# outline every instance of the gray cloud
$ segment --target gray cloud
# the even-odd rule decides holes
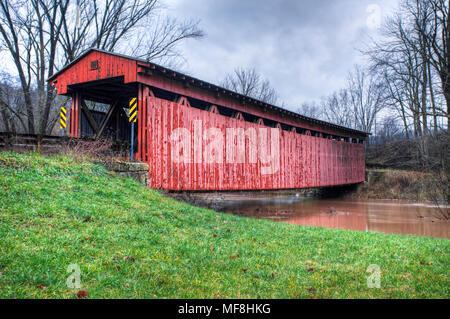
[[[368,27],[366,22],[369,14],[366,10],[370,4],[377,4],[382,10],[382,14],[388,14],[395,6],[398,0],[332,0],[300,1],[290,0],[268,1],[246,0],[172,0],[167,2],[171,14],[183,19],[201,19],[201,26],[207,34],[203,40],[186,42],[182,48],[186,61],[185,71],[204,80],[216,83],[236,67],[254,67],[271,82],[288,108],[295,110],[298,105],[306,101],[315,100],[343,86],[348,72],[354,64],[362,61],[357,49],[368,36],[375,36],[377,31]]]

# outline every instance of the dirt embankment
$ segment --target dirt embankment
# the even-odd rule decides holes
[[[447,177],[439,174],[425,173],[416,171],[394,170],[368,170],[367,175],[366,182],[359,185],[356,191],[350,196],[365,199],[399,199],[417,201],[428,201],[438,203],[447,203],[450,201],[449,190],[449,182]]]

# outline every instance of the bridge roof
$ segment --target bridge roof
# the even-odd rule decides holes
[[[77,64],[81,60],[89,54],[95,52],[111,55],[124,59],[136,62],[137,73],[139,73],[139,69],[146,69],[152,72],[156,72],[161,76],[173,80],[185,83],[191,86],[197,87],[201,89],[229,96],[248,104],[252,104],[261,108],[270,110],[281,115],[281,116],[295,118],[312,124],[337,130],[353,135],[367,137],[370,133],[342,126],[332,123],[308,117],[262,101],[246,96],[211,83],[206,82],[199,79],[173,70],[157,64],[147,61],[143,59],[95,48],[90,48],[80,54],[77,58],[49,77],[48,82],[56,83],[58,77],[66,71]]]

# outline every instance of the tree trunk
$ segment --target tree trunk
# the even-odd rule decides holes
[[[446,114],[447,120],[447,131],[449,128],[450,121],[449,123],[450,115],[450,68],[448,68],[448,70],[446,74],[441,74],[442,87],[447,108]]]
[[[49,84],[48,83],[47,88],[45,103],[42,118],[40,131],[41,135],[45,135],[50,132],[47,131],[48,122],[50,115],[50,111],[53,100],[53,92],[54,88]]]
[[[9,124],[10,119],[9,118],[6,109],[2,106],[0,104],[2,118],[3,120],[4,127],[6,132],[11,132],[11,130]]]

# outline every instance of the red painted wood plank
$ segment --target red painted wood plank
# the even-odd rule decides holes
[[[147,124],[142,126],[146,128],[148,137],[145,147],[149,155],[147,159],[150,169],[150,187],[177,190],[227,190],[250,189],[282,189],[318,186],[327,186],[364,181],[364,154],[363,145],[332,140],[279,130],[279,170],[271,174],[263,175],[263,169],[268,166],[261,162],[260,154],[263,150],[259,142],[262,136],[261,129],[267,129],[268,141],[273,133],[270,128],[257,124],[229,118],[221,115],[150,97],[147,97]],[[227,141],[227,129],[239,129],[243,132],[254,129],[256,133],[257,143],[256,147],[257,159],[256,163],[250,163],[250,139],[245,137],[244,163],[233,162],[228,164],[226,155],[228,142],[232,145],[236,160],[238,148],[238,139]],[[176,163],[172,157],[177,141],[170,139],[174,130],[186,128],[189,135],[190,148],[187,162]],[[221,156],[219,161],[207,162],[207,153],[215,135],[210,135],[211,139],[203,140],[206,130],[213,128],[222,135]],[[198,138],[202,139],[200,155],[196,154],[194,148]],[[201,122],[201,134],[194,136],[194,130]],[[266,151],[270,155],[273,150],[269,142]]]

